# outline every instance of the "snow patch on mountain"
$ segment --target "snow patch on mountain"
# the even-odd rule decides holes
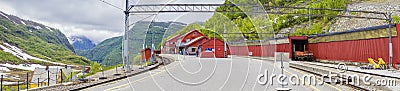
[[[18,58],[22,60],[36,60],[45,62],[55,64],[61,65],[65,65],[66,64],[54,62],[38,58],[30,55],[24,52],[24,51],[17,47],[9,44],[7,43],[2,43],[4,44],[0,44],[0,49],[2,49],[2,51],[10,53]]]
[[[0,15],[5,17],[5,18],[9,19],[7,15],[6,17],[5,13],[4,15],[3,12],[0,12]]]
[[[3,45],[0,45],[0,48],[3,49],[4,52],[7,52],[12,54],[18,58],[24,60],[32,59],[35,60],[43,61],[45,60],[35,57],[34,57],[30,55],[23,52],[22,50],[15,46],[13,46],[7,43],[3,43]]]
[[[5,68],[9,67],[7,68],[13,68],[25,70],[34,71],[36,67],[37,68],[43,68],[47,67],[39,64],[16,64],[18,65],[11,64],[5,63],[7,64],[0,64],[2,66],[7,67]],[[49,66],[49,68],[52,67],[56,67],[54,66]]]
[[[53,32],[54,31],[50,28],[46,26],[46,27],[49,31]]]
[[[24,25],[26,25],[26,23],[22,20],[19,21]]]
[[[39,26],[35,26],[36,29],[39,30],[43,28]]]

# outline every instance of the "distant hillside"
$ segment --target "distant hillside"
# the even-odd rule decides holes
[[[168,36],[174,33],[184,27],[187,24],[176,22],[153,22],[148,30],[152,32],[146,32],[150,23],[151,22],[142,21],[144,22],[140,22],[136,23],[134,27],[130,30],[129,35],[129,60],[133,60],[133,56],[134,58],[140,52],[143,47],[143,43],[145,43],[146,47],[151,48],[151,38],[152,34],[154,34],[153,38],[155,47],[160,44],[164,36]],[[96,61],[109,65],[114,65],[122,62],[122,36],[118,36],[120,37],[115,37],[108,39],[105,40],[97,45],[93,48],[89,50],[83,51],[79,50],[78,49],[76,53],[79,55],[84,56],[94,61]],[[138,62],[137,61],[132,64],[138,64]]]
[[[119,60],[123,60],[121,59],[122,55],[121,56],[122,48],[122,44],[121,46],[122,40],[122,36],[118,36],[120,37],[115,37],[107,39],[97,45],[91,49],[89,50],[77,50],[76,54],[77,53],[79,55],[84,56],[92,60],[93,61],[101,62],[107,64],[108,62],[109,66],[111,64],[116,64],[111,62],[122,62]]]
[[[72,45],[73,45],[74,49],[74,50],[78,51],[76,50],[89,50],[96,46],[96,44],[92,41],[86,37],[84,36],[71,36],[67,38],[69,39],[69,40]]]
[[[0,11],[0,18],[1,18],[10,22],[13,24],[18,25],[22,25],[18,27],[20,27],[23,28],[34,35],[35,35],[40,38],[47,42],[61,45],[67,48],[72,51],[75,51],[72,49],[74,49],[72,45],[69,43],[67,38],[63,33],[56,29],[43,25],[39,23],[34,22],[29,20],[25,20],[18,17],[6,14]],[[3,23],[2,25],[7,28],[7,26]]]
[[[58,30],[35,22],[21,19],[15,16],[10,15],[0,12],[0,43],[3,47],[0,52],[0,62],[16,63],[21,62],[28,62],[22,58],[26,58],[31,58],[27,60],[34,60],[38,58],[55,62],[59,62],[69,64],[86,64],[91,61],[84,57],[78,56],[74,54],[74,50],[72,46],[68,41],[67,37],[62,33]],[[13,57],[14,56],[24,56],[21,58]],[[4,50],[12,51],[14,52],[7,52]]]

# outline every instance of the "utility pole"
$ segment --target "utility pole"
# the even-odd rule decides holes
[[[224,55],[227,59],[228,56],[227,55],[227,47],[226,40],[227,42],[226,37],[226,25],[224,23],[224,41],[223,39],[224,43]]]
[[[130,68],[128,63],[127,65],[128,57],[128,34],[127,34],[129,30],[129,0],[126,0],[125,5],[126,3],[126,8],[125,6],[126,10],[124,11],[125,17],[125,28],[123,42],[123,68],[125,68],[125,71],[130,72]]]
[[[389,66],[392,66],[388,68],[392,68],[393,64],[393,58],[392,60],[393,55],[392,44],[392,39],[391,24],[392,20],[391,16],[392,18],[392,13],[388,13],[387,16],[389,25],[388,26],[388,35],[389,39],[388,37],[389,41]]]

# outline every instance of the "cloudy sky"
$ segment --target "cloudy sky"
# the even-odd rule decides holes
[[[123,11],[119,9],[111,6],[104,3],[99,0],[0,0],[0,11],[26,19],[34,21],[59,29],[68,36],[83,35],[98,43],[105,39],[116,36],[119,36],[123,34],[124,20],[124,16]],[[187,23],[191,23],[200,21],[204,21],[213,15],[211,13],[170,13],[168,14],[161,14],[157,16],[156,21],[175,21]],[[131,0],[129,4],[146,4],[185,3],[200,3],[204,4],[219,3],[223,3],[225,0],[140,0],[142,1],[135,0]],[[120,8],[124,8],[125,0],[103,0]],[[134,22],[144,16],[131,16],[131,22]],[[151,20],[151,18],[145,20]]]

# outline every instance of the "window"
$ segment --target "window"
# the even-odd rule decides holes
[[[196,50],[196,48],[192,48],[192,52],[195,52]]]
[[[197,32],[195,32],[194,31],[193,36],[196,36]]]
[[[205,48],[205,52],[212,52],[213,50],[213,48]]]

